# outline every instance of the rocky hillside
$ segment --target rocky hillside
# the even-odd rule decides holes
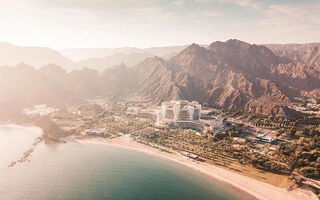
[[[148,59],[140,64],[137,68],[139,76],[140,85],[138,93],[148,101],[158,104],[165,100],[176,99],[182,99],[195,100],[213,106],[226,107],[236,109],[245,109],[257,112],[261,112],[275,114],[293,113],[286,107],[291,101],[293,97],[304,95],[320,88],[320,76],[318,72],[312,68],[301,63],[293,62],[289,59],[276,56],[271,50],[264,46],[251,45],[247,43],[237,40],[230,40],[226,42],[215,42],[206,48],[193,44],[168,61],[157,58]]]
[[[275,55],[271,50],[264,46],[253,45],[237,40],[229,40],[225,42],[215,42],[205,48],[193,43],[168,61],[158,57],[148,58],[133,67],[128,67],[123,64],[109,68],[99,74],[96,70],[86,68],[79,70],[74,70],[69,73],[57,65],[48,65],[38,70],[25,64],[14,67],[0,67],[0,113],[8,113],[12,111],[20,112],[23,107],[41,103],[56,104],[80,101],[88,98],[103,97],[115,100],[129,99],[143,101],[153,104],[159,104],[164,101],[179,99],[196,100],[204,104],[217,107],[224,107],[234,109],[242,109],[269,114],[292,116],[298,114],[287,107],[295,97],[311,97],[320,98],[320,72],[310,65]]]
[[[265,45],[269,48],[277,55],[291,59],[292,61],[296,61],[307,65],[312,67],[316,70],[320,71],[320,43],[312,43],[310,44],[271,44]]]

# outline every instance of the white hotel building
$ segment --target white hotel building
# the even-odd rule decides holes
[[[165,119],[173,120],[177,122],[178,121],[196,121],[200,120],[201,110],[201,106],[198,102],[194,101],[190,102],[185,100],[181,100],[177,101],[163,102],[161,106],[162,108],[162,117]]]

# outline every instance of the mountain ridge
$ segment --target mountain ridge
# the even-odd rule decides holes
[[[86,68],[78,69],[68,72],[55,65],[49,65],[37,70],[29,66],[5,67],[0,68],[0,95],[4,96],[0,102],[0,108],[5,106],[12,100],[17,103],[17,99],[25,102],[20,107],[38,103],[60,103],[72,101],[78,101],[99,96],[115,100],[135,100],[159,105],[161,102],[176,99],[196,100],[205,105],[222,108],[237,109],[268,114],[273,114],[292,117],[299,114],[288,107],[293,102],[295,97],[312,97],[320,99],[320,73],[311,66],[276,55],[268,48],[264,46],[251,44],[237,40],[229,40],[225,42],[214,42],[206,47],[195,44],[190,45],[175,56],[168,60],[158,57],[149,57],[132,67],[122,64],[108,68],[101,73],[96,70]],[[40,86],[31,98],[26,91],[33,90],[38,84]],[[13,95],[5,96],[10,91],[14,91],[18,96]],[[13,81],[19,79],[19,84],[15,87]],[[22,84],[26,80],[31,80],[32,83]],[[28,74],[23,79],[20,75],[24,73]]]
[[[272,50],[276,55],[288,58],[293,61],[303,63],[314,68],[315,70],[320,71],[320,43],[309,43],[305,44],[266,44],[266,46]]]
[[[250,111],[266,111],[267,113],[282,112],[286,112],[289,110],[285,105],[290,103],[294,97],[304,95],[302,91],[311,91],[319,89],[320,83],[320,78],[319,73],[304,64],[292,62],[288,59],[277,56],[267,47],[259,45],[253,45],[237,40],[229,40],[225,42],[215,42],[205,48],[192,44],[170,60],[171,64],[176,66],[177,71],[174,71],[167,67],[168,72],[162,72],[159,80],[164,79],[169,81],[159,84],[158,90],[149,89],[145,89],[144,96],[153,96],[152,103],[160,104],[160,100],[180,99],[195,100],[212,106],[225,107],[233,109],[246,109]],[[265,103],[273,105],[275,107],[263,108]],[[149,85],[153,88],[155,83],[151,82],[143,85]],[[174,91],[173,95],[167,95],[173,92]],[[282,80],[286,77],[286,81]]]
[[[74,63],[73,61],[66,57],[65,57],[58,52],[46,47],[23,47],[15,45],[6,42],[4,43],[0,43],[0,65],[5,66],[3,65],[14,66],[23,63],[34,66],[34,67],[39,68],[45,65],[51,64],[53,63],[64,67],[66,69],[70,71]]]

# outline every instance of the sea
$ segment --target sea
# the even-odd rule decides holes
[[[7,167],[10,162],[19,159],[26,150],[30,149],[36,137],[40,135],[39,130],[33,128],[16,126],[0,125],[0,200],[123,200],[253,200],[256,199],[231,186],[208,177],[200,173],[176,163],[136,151],[123,148],[99,144],[89,144],[70,142],[52,145],[48,145],[43,142],[35,147],[28,162],[18,163],[13,167]]]

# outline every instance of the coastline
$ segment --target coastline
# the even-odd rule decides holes
[[[216,180],[223,182],[232,186],[260,200],[317,200],[317,197],[312,193],[308,191],[300,189],[295,189],[289,192],[287,189],[274,186],[236,173],[207,163],[199,162],[198,163],[192,160],[186,158],[178,154],[172,154],[165,152],[159,150],[140,143],[118,138],[114,139],[94,138],[88,139],[76,139],[77,142],[82,143],[100,144],[105,145],[120,147],[137,151],[166,160],[171,161],[189,168],[200,173],[207,175]]]
[[[36,136],[31,146],[31,147],[24,151],[24,152],[20,158],[15,160],[12,160],[7,166],[7,168],[10,168],[15,166],[16,164],[21,163],[28,161],[30,161],[31,154],[33,153],[36,146],[44,140],[43,136],[44,132],[40,127],[30,125],[30,126],[14,124],[10,123],[2,123],[1,125],[0,123],[0,128],[11,128],[22,129],[27,130],[36,134],[37,134],[37,138]]]
[[[41,135],[43,134],[43,129],[40,128],[40,127],[33,125],[21,125],[9,123],[0,123],[0,127],[9,128],[17,128],[29,130],[37,133]]]

